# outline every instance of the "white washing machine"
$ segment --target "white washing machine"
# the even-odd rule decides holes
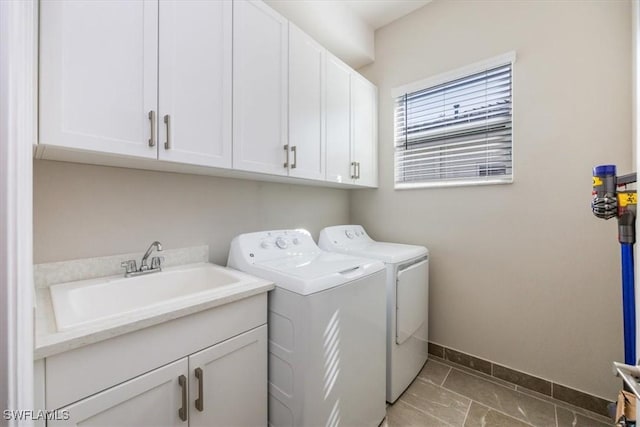
[[[320,233],[319,246],[325,250],[381,260],[385,263],[387,272],[387,355],[386,378],[386,399],[393,404],[420,372],[428,357],[428,251],[426,247],[373,241],[367,234],[361,225],[344,225],[324,228]]]
[[[322,251],[306,230],[277,230],[238,235],[231,243],[228,266],[274,282],[276,287],[268,296],[269,366],[269,425],[299,427],[378,426],[385,416],[385,334],[386,275],[384,264],[380,261]]]

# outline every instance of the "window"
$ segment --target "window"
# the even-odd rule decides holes
[[[512,183],[512,65],[515,59],[515,54],[509,54],[444,75],[411,84],[394,90],[395,106],[395,188],[407,188],[500,183]]]

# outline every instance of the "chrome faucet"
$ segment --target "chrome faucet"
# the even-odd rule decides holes
[[[130,277],[162,271],[162,262],[164,261],[164,257],[155,256],[151,258],[151,266],[148,265],[147,260],[155,248],[160,253],[163,249],[162,245],[159,241],[154,241],[147,250],[143,256],[140,264],[140,268],[136,268],[136,260],[128,260],[121,263],[121,267],[126,269],[125,277]]]
[[[147,250],[144,255],[141,261],[140,271],[145,271],[150,269],[150,268],[147,264],[147,260],[150,255],[154,249],[155,248],[159,252],[163,250],[162,245],[159,241],[154,241]],[[154,260],[158,259],[159,261],[158,257],[154,257],[153,259],[152,257],[152,266],[153,268]]]

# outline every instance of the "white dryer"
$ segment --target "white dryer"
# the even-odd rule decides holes
[[[238,235],[231,243],[228,266],[272,281],[277,287],[268,296],[269,366],[269,426],[378,426],[385,416],[385,333],[386,276],[384,264],[380,261],[322,251],[306,230],[277,230]]]
[[[393,403],[412,382],[426,362],[428,355],[428,291],[429,287],[428,270],[428,249],[420,246],[380,242],[375,241],[369,237],[361,225],[344,225],[324,228],[320,233],[319,246],[324,250],[381,260],[386,264],[387,276],[387,355],[386,378],[386,400]]]

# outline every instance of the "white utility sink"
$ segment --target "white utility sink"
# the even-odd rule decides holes
[[[134,277],[127,278],[116,276],[65,283],[49,287],[58,331],[63,331],[126,315],[170,306],[203,301],[224,290],[252,282],[255,278],[228,268],[206,263],[167,268],[160,272]]]

